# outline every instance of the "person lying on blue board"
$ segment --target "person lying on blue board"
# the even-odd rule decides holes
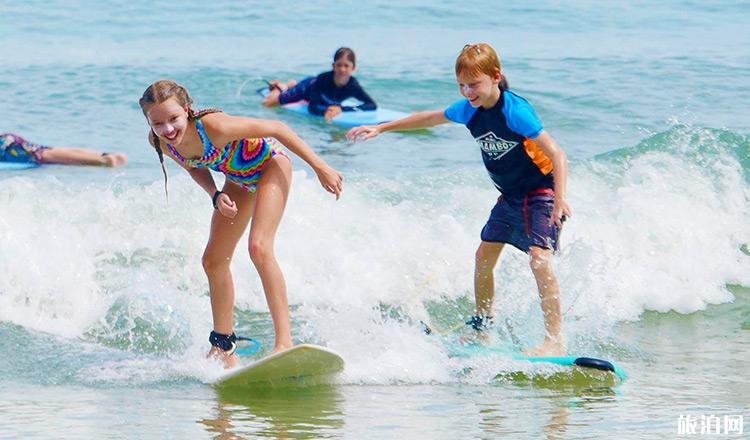
[[[49,163],[71,165],[84,165],[113,167],[126,164],[127,158],[123,153],[103,153],[92,149],[77,147],[53,147],[32,143],[14,133],[1,133],[0,138],[0,162],[27,163],[42,164]]]
[[[373,100],[363,89],[352,75],[356,68],[356,59],[354,51],[347,47],[341,47],[334,54],[333,70],[322,73],[315,77],[308,77],[299,82],[290,79],[285,85],[278,80],[269,81],[270,93],[262,100],[262,105],[266,107],[272,107],[305,100],[309,102],[308,111],[312,114],[322,116],[329,122],[344,111],[367,111],[374,110],[378,107]],[[348,105],[344,101],[353,98],[362,103],[355,105]]]

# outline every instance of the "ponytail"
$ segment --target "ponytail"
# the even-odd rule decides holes
[[[509,89],[509,85],[505,75],[501,74],[501,78],[499,83],[498,86],[499,87],[501,91],[505,91]]]

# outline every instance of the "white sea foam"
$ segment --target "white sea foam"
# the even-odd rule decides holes
[[[369,383],[449,381],[452,376],[446,353],[433,341],[424,338],[415,322],[427,316],[423,301],[444,301],[472,295],[473,254],[481,227],[497,194],[472,168],[446,179],[428,175],[402,182],[368,176],[348,180],[343,199],[337,202],[305,171],[295,171],[292,194],[277,238],[276,251],[286,276],[290,301],[306,328],[300,333],[343,353],[348,363],[344,381]],[[5,179],[0,218],[0,320],[66,337],[94,334],[107,340],[107,333],[138,328],[137,319],[144,319],[165,339],[182,338],[189,353],[202,354],[211,324],[207,284],[200,262],[212,210],[204,193],[180,174],[170,179],[171,201],[165,205],[160,182],[144,186],[124,183],[109,187],[67,186],[54,177]],[[748,258],[739,248],[750,240],[747,224],[749,192],[738,162],[720,157],[699,168],[681,156],[654,150],[637,156],[624,165],[618,161],[598,160],[572,165],[568,197],[575,214],[565,227],[562,252],[555,260],[566,317],[566,332],[571,340],[591,332],[603,337],[615,322],[637,319],[645,311],[690,313],[732,299],[727,283],[750,285]],[[507,249],[496,272],[498,316],[513,318],[524,343],[537,342],[543,332],[536,290],[525,253]],[[236,302],[242,310],[267,311],[261,285],[247,254],[245,236],[239,244],[232,265],[237,293]],[[398,308],[402,319],[388,318],[382,307]],[[115,301],[131,305],[107,318]],[[132,320],[118,328],[112,320]],[[196,363],[188,371],[205,371]],[[205,381],[213,380],[209,375],[195,373]]]

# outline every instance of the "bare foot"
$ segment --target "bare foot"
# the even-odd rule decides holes
[[[289,349],[293,347],[293,344],[289,343],[287,344],[276,344],[273,349],[268,355],[272,355]]]
[[[463,345],[489,345],[491,341],[490,335],[488,331],[478,331],[471,329],[468,332],[458,337],[459,343]]]
[[[123,165],[127,162],[127,158],[124,154],[120,153],[106,153],[101,156],[104,166],[111,167],[119,166]]]
[[[537,357],[544,357],[565,356],[565,349],[563,341],[560,338],[556,340],[548,338],[545,338],[544,342],[541,345],[531,349],[524,350],[523,352],[526,356]]]
[[[238,358],[235,352],[228,356],[227,353],[219,348],[214,346],[211,349],[207,355],[207,358],[213,358],[222,361],[225,369],[234,368],[238,363]]]

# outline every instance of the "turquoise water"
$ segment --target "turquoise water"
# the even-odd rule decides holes
[[[0,434],[12,438],[563,438],[673,438],[681,415],[750,416],[746,361],[750,353],[750,140],[748,127],[750,22],[744,2],[544,2],[511,4],[438,2],[278,2],[274,4],[131,2],[0,2],[0,54],[0,108],[4,108],[2,131],[13,131],[39,143],[126,151],[131,162],[121,170],[53,166],[0,174]],[[487,41],[498,50],[512,88],[527,98],[570,158],[569,201],[573,210],[556,263],[570,352],[613,359],[630,377],[621,384],[566,380],[559,370],[520,364],[500,355],[453,359],[439,342],[422,334],[419,319],[449,329],[471,312],[473,257],[479,232],[497,195],[487,178],[474,143],[462,126],[444,126],[422,132],[389,134],[366,143],[348,144],[342,130],[310,118],[262,108],[254,90],[269,78],[298,78],[328,69],[335,48],[348,44],[358,53],[358,79],[381,106],[403,111],[444,108],[459,97],[451,69],[456,55],[464,43]],[[292,193],[277,241],[277,253],[287,276],[295,340],[326,345],[342,354],[348,365],[335,387],[240,394],[221,394],[209,385],[222,371],[204,358],[210,321],[207,283],[199,263],[212,210],[206,196],[174,164],[169,164],[170,203],[166,205],[158,161],[146,142],[146,125],[136,101],[149,83],[165,76],[185,84],[199,106],[218,106],[230,113],[283,120],[347,177],[344,198],[334,203],[304,164],[296,160]],[[524,254],[507,251],[496,271],[498,321],[508,321],[522,344],[538,343],[543,332],[537,296]],[[237,329],[270,345],[272,331],[259,280],[240,245],[232,267],[237,285]]]

